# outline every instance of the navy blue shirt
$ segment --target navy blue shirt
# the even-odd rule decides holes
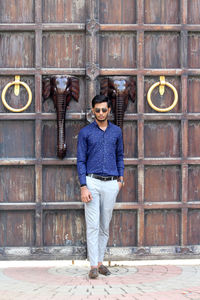
[[[123,152],[123,140],[121,128],[115,125],[108,121],[108,125],[105,131],[99,128],[98,124],[95,121],[80,130],[78,137],[77,158],[77,166],[80,184],[86,184],[86,175],[91,173],[106,176],[123,176],[124,171]]]

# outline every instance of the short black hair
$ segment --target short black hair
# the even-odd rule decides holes
[[[95,104],[100,103],[107,102],[109,108],[111,105],[110,101],[108,97],[104,95],[96,95],[92,100],[92,108],[94,108]]]

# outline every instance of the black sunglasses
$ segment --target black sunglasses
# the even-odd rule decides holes
[[[109,110],[106,108],[101,108],[103,109],[99,108],[95,108],[95,112],[98,113],[100,113],[101,110],[104,114],[105,113]]]

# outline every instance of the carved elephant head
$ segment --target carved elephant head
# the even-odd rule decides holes
[[[45,100],[50,96],[52,97],[54,102],[54,106],[57,112],[57,156],[62,159],[64,158],[66,154],[65,131],[65,118],[66,110],[68,106],[71,99],[78,101],[79,95],[79,81],[77,77],[67,76],[57,75],[55,76],[47,77],[43,79],[43,84],[42,89],[43,87],[42,95]]]
[[[111,101],[112,109],[113,114],[114,112],[114,116],[115,124],[122,128],[123,126],[123,122],[124,114],[127,108],[129,99],[133,102],[135,101],[136,95],[136,85],[135,80],[131,77],[119,77],[115,76],[115,77],[102,79],[100,85],[100,93],[104,95],[108,96]]]

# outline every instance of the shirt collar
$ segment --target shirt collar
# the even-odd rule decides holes
[[[100,128],[99,127],[97,123],[95,119],[93,123],[96,127]],[[108,119],[108,124],[107,128],[111,127],[110,126],[110,121]]]

